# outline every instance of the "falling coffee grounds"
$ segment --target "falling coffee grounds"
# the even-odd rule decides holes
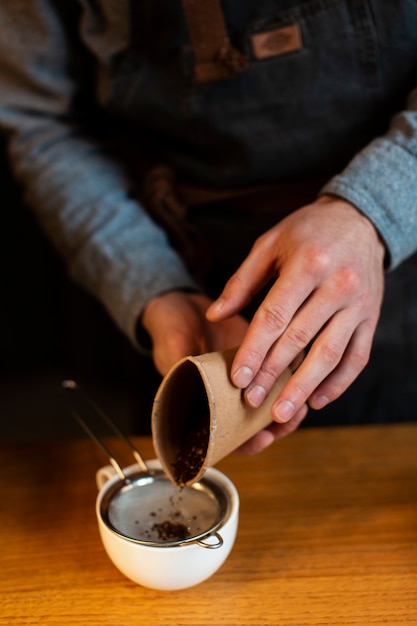
[[[177,485],[183,486],[196,477],[202,466],[207,452],[209,437],[209,428],[207,424],[207,419],[203,423],[193,428],[189,431],[183,444],[178,452],[173,466],[174,470],[174,478]]]

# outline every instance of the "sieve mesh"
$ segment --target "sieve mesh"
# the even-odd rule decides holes
[[[174,486],[168,478],[160,472],[153,475],[130,477],[130,481],[117,483],[102,500],[101,513],[105,523],[118,533],[135,541],[163,545],[181,542],[206,535],[217,527],[223,519],[228,505],[224,495],[212,481],[203,480],[189,487],[181,488]]]

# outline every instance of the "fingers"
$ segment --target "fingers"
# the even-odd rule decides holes
[[[329,316],[333,313],[333,305],[324,301],[325,312],[322,308],[319,314],[313,306],[304,311],[305,305],[314,289],[314,281],[308,277],[303,282],[294,280],[293,271],[287,271],[274,285],[253,318],[245,338],[235,358],[231,375],[234,384],[242,389],[247,388],[246,399],[251,406],[259,406],[271,389],[282,371],[301,353],[323,324],[323,314]],[[271,346],[280,347],[271,354]],[[280,343],[276,342],[282,337],[286,338]]]
[[[323,307],[308,306],[296,315],[284,334],[278,338],[270,349],[253,379],[246,387],[244,395],[246,400],[251,407],[258,407],[271,390],[275,382],[284,369],[292,363],[297,357],[321,331],[320,337],[313,344],[308,357],[301,366],[304,379],[303,390],[306,395],[310,384],[317,384],[335,368],[343,355],[355,328],[355,321],[352,315],[347,311],[340,312],[332,316],[332,307],[323,303]],[[237,375],[233,376],[233,382],[241,382],[242,377],[237,369]],[[306,367],[312,362],[311,371]]]
[[[178,328],[172,328],[172,330],[164,335],[160,334],[154,343],[153,348],[153,353],[155,365],[162,376],[166,375],[172,366],[183,357],[192,354],[198,354],[201,350],[202,344],[204,349],[204,345],[201,338],[195,335],[187,334],[186,329]]]
[[[324,344],[327,348],[325,358],[332,361],[340,358],[355,328],[355,318],[349,313],[344,315],[345,319],[339,319],[340,313],[335,319],[335,313],[343,302],[333,297],[329,288],[322,288],[315,292],[295,309],[292,319],[273,328],[268,332],[263,331],[265,316],[263,310],[271,307],[267,300],[273,301],[277,296],[281,299],[278,281],[275,287],[270,293],[254,318],[244,342],[236,356],[232,371],[232,380],[238,387],[246,388],[245,397],[249,405],[255,407],[259,406],[272,388],[276,380],[285,368],[291,364],[319,333],[323,331]],[[333,334],[325,330],[326,326],[333,317],[333,328],[338,329]],[[247,348],[251,341],[256,346],[262,345],[262,349],[256,352]],[[302,299],[305,295],[306,288],[304,292],[300,289],[298,297]],[[290,303],[289,307],[297,307],[297,299]],[[285,302],[288,306],[289,299]]]
[[[243,318],[236,315],[214,325],[205,318],[206,309],[211,302],[209,298],[202,294],[194,294],[179,292],[167,292],[149,302],[142,318],[142,325],[151,338],[154,363],[160,374],[165,375],[174,364],[182,358],[191,354],[199,354],[215,350],[221,350],[241,344],[248,327],[247,321]]]
[[[340,358],[337,355],[337,351],[329,350],[326,344],[326,337],[322,337],[323,345],[313,346],[306,358],[283,389],[271,409],[273,417],[278,423],[285,423],[295,415],[304,402],[308,401],[312,408],[319,409],[339,397],[350,385],[364,367],[368,361],[371,348],[375,322],[368,322],[360,325],[353,334]],[[327,355],[322,359],[321,354]]]
[[[309,352],[283,389],[272,407],[273,418],[280,423],[285,423],[292,419],[305,402],[309,401],[312,407],[321,408],[341,395],[365,366],[368,360],[378,316],[378,307],[373,315],[363,320],[363,310],[357,303],[361,298],[353,299],[354,305],[348,306],[354,286],[341,290],[339,281],[330,283],[313,293],[300,307],[283,331],[284,324],[273,333],[269,333],[266,348],[263,342],[265,338],[257,322],[263,318],[259,310],[236,357],[232,372],[233,383],[245,389],[244,396],[247,403],[254,408],[260,406],[271,390],[275,382],[285,368],[291,364],[303,350],[312,342]],[[264,349],[257,352],[245,349],[245,343],[252,340],[251,332]],[[276,297],[272,291],[268,297]]]
[[[253,455],[258,453],[270,446],[274,441],[285,437],[295,431],[306,416],[308,411],[307,405],[303,405],[289,422],[282,424],[273,423],[269,426],[258,433],[256,435],[236,449],[235,453],[245,455]]]
[[[374,331],[375,329],[375,323],[362,323],[357,329],[351,339],[347,347],[342,363],[333,370],[332,374],[323,381],[315,390],[309,399],[309,405],[315,409],[320,409],[328,404],[342,395],[355,379],[360,371],[365,367],[369,359]]]
[[[360,288],[357,272],[341,268],[315,290],[313,276],[305,275],[289,296],[289,286],[294,283],[291,271],[280,277],[254,317],[244,341],[236,355],[232,370],[232,379],[235,385],[245,390],[244,395],[246,402],[253,407],[260,406],[285,368],[312,342],[308,355],[282,391],[273,409],[275,419],[283,423],[289,420],[327,378],[326,386],[320,388],[314,399],[317,406],[323,406],[344,391],[363,368],[368,360],[373,336],[379,312],[380,295],[378,290],[375,307],[373,293],[367,285]]]
[[[235,450],[235,454],[250,455],[254,455],[260,452],[268,447],[272,444],[275,439],[274,434],[268,430],[264,429],[259,432],[254,436]]]
[[[339,310],[349,310],[346,321],[339,325],[339,342],[345,346],[358,321],[358,301],[362,300],[358,287],[359,279],[356,271],[340,268],[324,281],[320,276],[317,266],[324,265],[322,261],[311,264],[301,272],[298,264],[287,264],[287,269],[277,280],[258,310],[251,324],[244,343],[236,355],[233,381],[238,386],[244,388],[253,380],[261,367],[266,372],[269,362],[275,362],[280,370],[277,375],[306,347]],[[279,356],[276,349],[272,361],[266,355],[277,342],[279,346]],[[267,393],[271,388],[278,372],[271,370],[271,383],[266,385]],[[239,372],[239,365],[244,365],[246,369]],[[279,357],[281,364],[276,363]]]

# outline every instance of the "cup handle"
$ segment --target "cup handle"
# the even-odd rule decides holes
[[[116,470],[110,465],[106,465],[99,469],[96,473],[96,484],[99,492],[104,485],[104,484],[116,474]]]

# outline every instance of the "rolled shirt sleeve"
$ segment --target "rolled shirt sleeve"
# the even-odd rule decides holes
[[[388,268],[393,269],[417,250],[417,88],[408,97],[407,109],[401,112],[394,117],[386,134],[376,138],[366,148],[359,152],[341,173],[330,180],[322,190],[321,194],[332,194],[342,197],[352,203],[372,221],[385,243],[388,254]]]

